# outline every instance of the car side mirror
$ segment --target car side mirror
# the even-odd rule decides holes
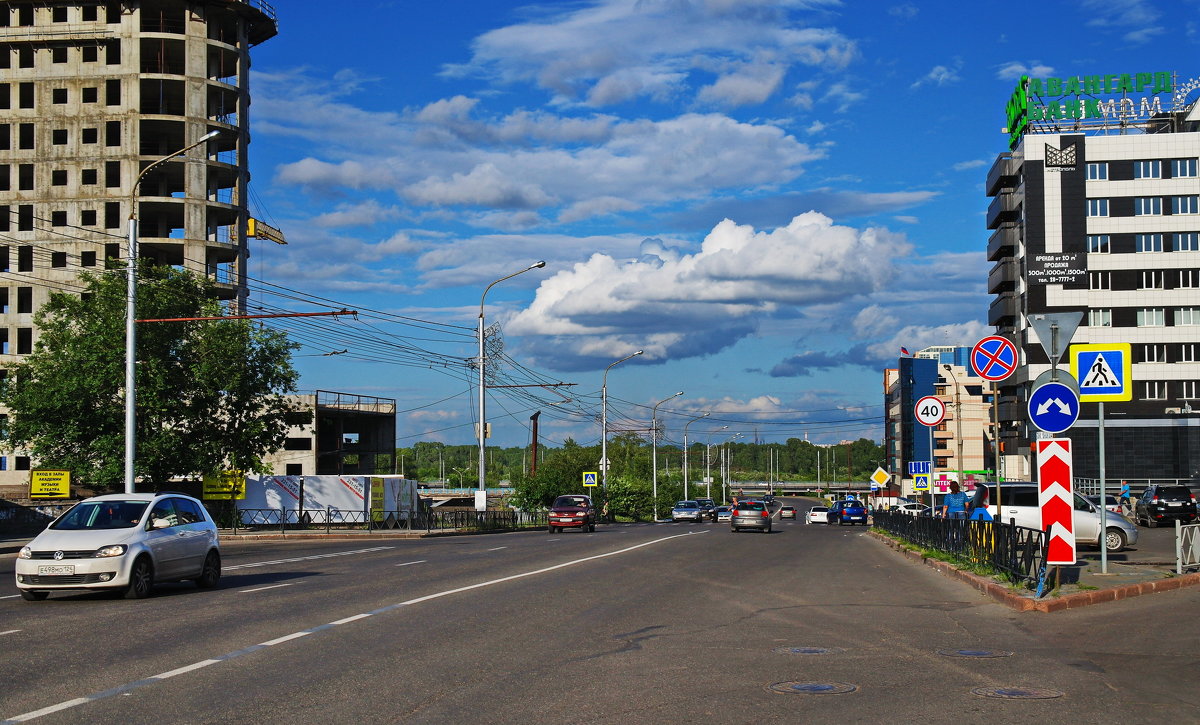
[[[169,520],[162,518],[156,518],[152,520],[152,529],[162,529],[170,527],[170,523]]]

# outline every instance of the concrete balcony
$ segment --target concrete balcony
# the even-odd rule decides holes
[[[1011,223],[1000,225],[989,239],[987,249],[987,260],[995,261],[1002,257],[1014,256],[1016,254],[1019,237],[1018,225]]]
[[[994,198],[990,204],[987,213],[986,221],[988,229],[996,229],[1002,224],[1017,222],[1020,218],[1021,196],[1014,192],[1003,192]]]
[[[988,276],[987,291],[990,294],[1013,291],[1019,278],[1019,265],[1015,257],[1004,257],[990,271]]]
[[[1020,310],[1019,305],[1019,299],[1015,292],[1001,292],[989,307],[988,324],[995,327],[1013,327],[1017,321]]]
[[[998,155],[988,173],[986,181],[986,195],[995,196],[1002,188],[1015,188],[1019,180],[1020,163],[1008,153]]]

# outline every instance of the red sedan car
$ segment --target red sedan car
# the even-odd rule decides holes
[[[567,528],[578,528],[582,531],[589,532],[594,532],[597,518],[596,510],[590,497],[585,495],[563,495],[556,498],[550,510],[548,517],[548,532],[554,533]]]

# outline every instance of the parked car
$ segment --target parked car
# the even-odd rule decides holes
[[[1123,513],[1119,502],[1116,496],[1111,495],[1107,495],[1105,508],[1110,512],[1118,514]],[[1085,497],[1087,501],[1095,506],[1099,505],[1100,495],[1090,495]]]
[[[731,519],[731,531],[737,532],[745,528],[757,528],[767,533],[771,533],[771,514],[767,505],[761,501],[746,501],[738,503],[734,508]]]
[[[710,498],[697,498],[696,502],[704,512],[704,515],[713,521],[717,521],[716,512],[717,506],[714,500]]]
[[[192,580],[201,588],[216,587],[222,572],[217,528],[200,501],[182,494],[162,492],[102,495],[81,501],[61,515],[19,552],[15,567],[16,586],[24,600],[41,602],[52,592],[75,590],[109,590],[123,593],[130,598],[147,598],[157,582]]]
[[[785,505],[780,508],[780,517],[781,519],[785,518],[796,519],[797,513],[795,506]]]
[[[831,524],[835,523],[839,525],[852,524],[867,525],[867,510],[861,501],[850,499],[835,502],[827,513],[827,522]]]
[[[897,511],[909,515],[921,515],[929,509],[928,505],[917,503],[906,503],[891,507],[890,511]]]
[[[1134,516],[1136,521],[1150,528],[1156,527],[1160,522],[1179,519],[1184,523],[1196,522],[1197,510],[1195,498],[1188,487],[1183,485],[1169,485],[1151,484],[1145,491],[1135,504]]]
[[[597,512],[590,496],[584,495],[563,495],[556,498],[551,507],[548,517],[548,531],[552,534],[568,528],[577,528],[584,532],[594,532],[597,519]]]
[[[1042,530],[1038,484],[1022,482],[1004,482],[1000,488],[1001,514],[999,518],[1006,524],[1012,519],[1019,526]],[[1082,495],[1075,493],[1073,519],[1077,543],[1099,546],[1101,542],[1100,529],[1100,516],[1098,508],[1086,500]],[[1102,541],[1109,552],[1116,552],[1138,542],[1138,528],[1126,518],[1118,516],[1105,516],[1106,532]]]
[[[828,520],[827,515],[830,507],[822,506],[814,506],[809,509],[806,515],[806,523],[811,524],[816,523],[827,524]]]
[[[672,509],[671,516],[673,521],[686,521],[702,522],[706,514],[697,501],[693,500],[678,501]]]

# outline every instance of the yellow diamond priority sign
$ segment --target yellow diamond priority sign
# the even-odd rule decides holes
[[[889,474],[878,466],[875,471],[871,476],[871,481],[877,485],[882,486],[889,483],[891,478]]]

